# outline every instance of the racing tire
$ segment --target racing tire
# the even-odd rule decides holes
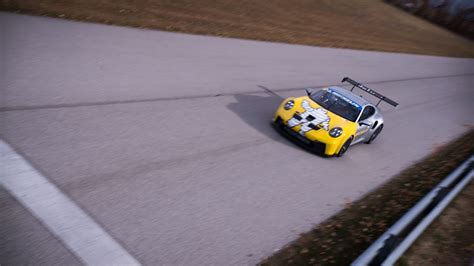
[[[353,138],[351,136],[343,145],[339,151],[337,155],[337,157],[342,157],[347,150],[348,150]]]
[[[367,142],[365,143],[370,144],[376,139],[376,137],[379,135],[383,128],[383,124],[381,124],[375,131],[371,136]]]

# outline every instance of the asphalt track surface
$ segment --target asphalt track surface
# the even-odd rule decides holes
[[[46,18],[0,13],[1,90],[0,135],[141,263],[177,265],[243,265],[254,264],[339,210],[347,203],[375,188],[440,145],[459,135],[473,124],[474,60],[322,48],[200,36],[73,22]],[[386,123],[383,132],[372,145],[354,145],[343,158],[324,158],[305,152],[274,132],[269,123],[275,108],[284,97],[303,95],[303,87],[320,87],[338,83],[346,74],[400,103],[396,109],[384,105]],[[81,261],[72,253],[5,189],[1,189],[0,264],[15,264],[32,262],[50,264],[77,264]]]

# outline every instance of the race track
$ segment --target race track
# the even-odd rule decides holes
[[[141,263],[151,265],[250,265],[256,263],[316,224],[342,209],[343,205],[375,188],[440,145],[463,133],[474,121],[474,60],[311,47],[181,34],[92,24],[4,13],[0,13],[1,90],[0,135]],[[400,103],[399,107],[383,106],[386,121],[383,133],[372,145],[355,145],[343,158],[322,158],[301,150],[275,132],[269,123],[275,109],[284,97],[304,95],[303,87],[319,87],[338,84],[343,76],[350,76]],[[1,206],[0,225],[0,265],[32,262],[67,264],[79,263],[79,258],[71,252],[3,188],[0,192]]]

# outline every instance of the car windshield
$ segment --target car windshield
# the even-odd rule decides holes
[[[329,89],[325,90],[321,90],[314,92],[310,94],[310,98],[324,108],[350,121],[355,122],[361,110],[361,106],[357,104],[349,99],[338,93]]]

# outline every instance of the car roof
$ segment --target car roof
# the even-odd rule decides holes
[[[367,105],[372,104],[370,102],[358,95],[357,95],[350,91],[340,87],[333,86],[328,88],[330,89],[337,92],[355,102],[363,107]]]

